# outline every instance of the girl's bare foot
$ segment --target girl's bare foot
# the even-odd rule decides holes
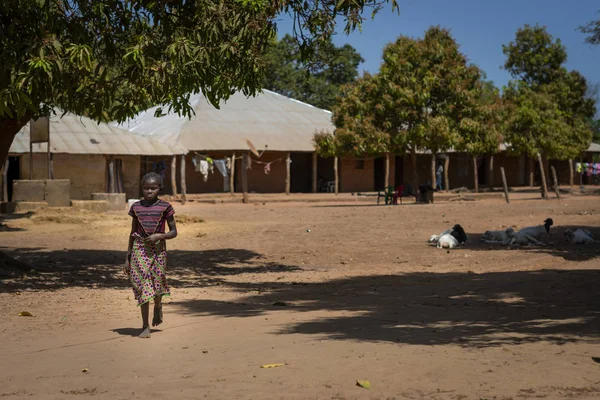
[[[158,305],[155,304],[154,309],[154,314],[152,324],[152,326],[156,326],[160,325],[163,321],[162,304]]]
[[[151,333],[150,328],[151,327],[148,326],[144,327],[142,332],[139,336],[139,338],[149,338],[151,337]]]

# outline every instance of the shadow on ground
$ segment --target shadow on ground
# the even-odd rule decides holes
[[[293,313],[295,320],[279,330],[277,334],[304,334],[340,340],[378,341],[422,345],[453,344],[468,347],[486,347],[507,344],[520,344],[545,341],[560,344],[572,342],[598,342],[600,331],[599,317],[600,313],[600,270],[544,270],[533,272],[507,272],[478,274],[466,273],[411,273],[399,275],[353,277],[318,283],[294,283],[264,282],[260,284],[228,283],[229,287],[246,295],[234,301],[189,300],[172,302],[177,311],[190,315],[237,317],[252,317],[275,312]],[[319,311],[319,317],[309,314],[301,314]]]
[[[117,288],[129,286],[128,278],[122,271],[126,252],[106,250],[57,250],[51,251],[41,248],[0,248],[0,289],[4,286],[6,290],[17,290],[25,288],[44,290],[54,290],[69,287]],[[252,251],[241,249],[221,249],[217,250],[193,251],[170,250],[168,254],[168,275],[170,284],[175,287],[198,287],[218,285],[228,276],[244,274],[256,274],[272,272],[289,272],[302,270],[298,267],[263,261],[261,254]],[[2,260],[7,258],[9,262],[3,264]]]
[[[541,239],[545,246],[504,246],[500,244],[489,244],[481,241],[482,233],[467,233],[468,239],[466,246],[462,248],[469,250],[484,251],[505,250],[520,251],[532,254],[544,254],[562,258],[569,261],[585,261],[600,257],[600,227],[582,226],[574,226],[563,225],[551,228],[551,235],[549,239],[545,237]],[[570,229],[574,231],[581,228],[591,232],[594,238],[599,241],[598,243],[583,245],[577,245],[568,243],[564,235],[565,229]]]

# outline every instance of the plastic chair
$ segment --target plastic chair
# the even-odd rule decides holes
[[[379,189],[377,196],[377,204],[379,204],[381,196],[382,197],[384,197],[385,203],[386,205],[391,204],[393,204],[394,200],[397,196],[396,197],[396,192],[393,187],[394,186],[387,186],[383,192]]]
[[[397,205],[398,203],[398,199],[400,199],[400,204],[402,204],[402,197],[404,193],[404,186],[402,185],[397,187],[395,193],[394,191],[393,200],[393,204]]]

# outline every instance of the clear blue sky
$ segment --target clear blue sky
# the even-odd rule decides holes
[[[535,25],[536,23],[547,27],[548,32],[556,38],[560,38],[568,53],[567,69],[577,69],[593,84],[600,83],[600,46],[592,46],[584,43],[585,35],[576,28],[594,19],[600,18],[600,0],[574,0],[570,2],[563,0],[398,0],[400,14],[392,13],[390,6],[383,10],[371,21],[370,12],[365,15],[367,19],[364,23],[362,33],[356,32],[348,36],[344,36],[340,25],[340,33],[333,38],[336,45],[348,43],[357,49],[365,61],[360,67],[361,71],[377,72],[379,68],[383,49],[386,44],[392,42],[401,34],[420,38],[429,26],[438,25],[450,29],[453,35],[470,61],[481,67],[499,88],[505,85],[511,77],[501,67],[506,59],[502,51],[502,44],[507,44],[513,39],[518,28],[526,24]],[[289,18],[282,17],[278,22],[279,34],[291,33],[292,26]]]

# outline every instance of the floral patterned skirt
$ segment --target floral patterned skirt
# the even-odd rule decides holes
[[[154,243],[146,242],[145,239],[134,234],[134,240],[129,271],[129,276],[135,298],[140,305],[150,301],[155,297],[161,295],[170,295],[165,272],[167,256],[165,240],[160,240]]]

